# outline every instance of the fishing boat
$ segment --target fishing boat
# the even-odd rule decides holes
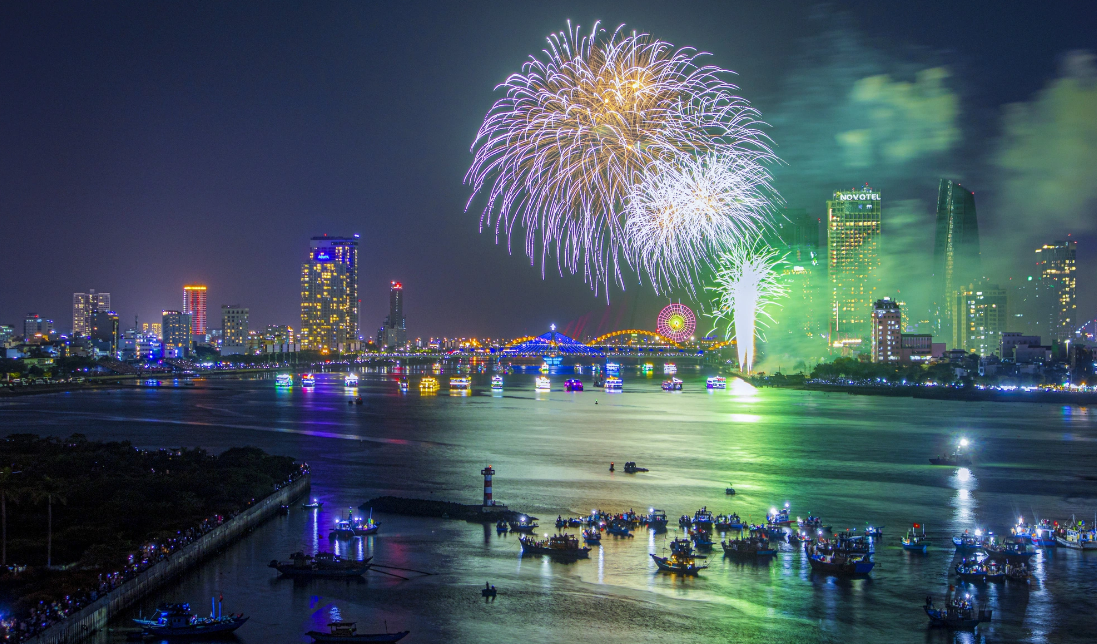
[[[358,633],[355,622],[333,622],[328,625],[330,631],[326,633],[319,631],[308,631],[307,635],[313,638],[313,642],[322,643],[371,642],[396,642],[408,635],[411,631],[404,631],[393,633],[363,634]]]
[[[328,552],[322,552],[312,556],[304,555],[301,551],[290,555],[290,561],[272,560],[267,566],[275,569],[284,576],[298,578],[346,578],[362,576],[370,567],[371,556],[361,561],[353,560],[347,560]]]
[[[277,374],[275,380],[276,386],[281,387],[293,387],[293,376],[290,374]]]
[[[683,381],[673,376],[670,380],[663,381],[661,386],[663,390],[668,391],[682,391]]]
[[[604,386],[604,390],[608,392],[622,391],[623,387],[623,382],[620,377],[610,376],[605,379]]]
[[[717,530],[743,530],[743,523],[738,514],[734,513],[730,515],[720,515],[716,516],[714,525]]]
[[[581,547],[577,538],[567,534],[551,535],[547,540],[536,540],[530,537],[521,537],[520,541],[523,555],[547,555],[559,558],[570,559],[587,558],[591,549],[587,547]]]
[[[696,528],[709,530],[713,529],[715,522],[712,512],[707,510],[707,505],[696,511],[691,521],[691,525]]]
[[[762,537],[752,536],[743,539],[727,540],[722,540],[721,545],[725,556],[729,556],[738,559],[759,559],[777,555],[777,550],[769,544],[769,539]]]
[[[735,489],[734,488],[729,486],[725,488],[725,494],[728,495],[735,495],[736,493]]]
[[[420,392],[437,392],[439,389],[439,384],[436,378],[430,376],[426,376],[421,379],[419,386]]]
[[[249,619],[241,614],[224,616],[221,611],[220,603],[214,599],[210,617],[198,617],[191,610],[189,604],[183,603],[160,604],[157,609],[157,616],[153,619],[136,618],[132,620],[139,625],[145,634],[159,637],[195,639],[214,635],[232,633]]]
[[[830,554],[816,553],[809,556],[809,565],[813,571],[828,574],[848,576],[866,575],[873,569],[874,563],[868,555],[862,554],[850,554],[840,553]]]
[[[864,536],[872,538],[882,538],[883,526],[873,527],[875,526],[870,526],[865,529]]]
[[[906,551],[926,553],[928,549],[928,542],[925,535],[924,525],[914,524],[913,526],[901,540],[902,547]],[[921,534],[916,533],[916,529],[920,527],[922,530]]]
[[[959,466],[972,466],[972,459],[962,451],[969,445],[968,439],[961,439],[957,445],[956,449],[950,454],[942,454],[934,458],[929,459],[930,463],[934,465]]]
[[[674,363],[665,363],[663,369],[663,374],[677,374],[677,368]]]
[[[996,539],[989,540],[983,549],[989,558],[996,561],[1014,563],[1021,563],[1029,561],[1037,552],[1025,539],[1016,537],[1007,537],[1000,540]]]
[[[354,524],[350,519],[338,519],[335,523],[329,535],[330,537],[338,539],[351,539],[355,537]]]
[[[525,533],[533,533],[539,526],[538,524],[532,521],[526,516],[520,516],[517,521],[509,521],[510,530],[514,532]]]
[[[344,386],[350,388],[358,386],[359,382],[358,376],[353,373],[348,373],[344,378]]]
[[[1027,563],[1006,563],[1004,567],[1005,579],[1012,582],[1029,583],[1031,575],[1031,572]]]
[[[565,382],[565,391],[574,392],[581,392],[584,390],[582,381],[578,379],[567,379]]]
[[[549,378],[542,376],[538,376],[535,380],[535,389],[539,391],[549,391],[551,388],[551,382]]]
[[[698,550],[711,550],[714,544],[712,537],[712,533],[707,530],[699,529],[694,531],[690,534],[690,538]]]
[[[1004,568],[1000,567],[996,562],[988,559],[979,560],[975,558],[966,558],[955,565],[955,571],[963,582],[981,584],[988,582],[1000,582],[1004,580],[1005,576]]]
[[[621,537],[633,537],[629,526],[626,522],[619,520],[614,520],[609,523],[606,528],[606,533]]]
[[[667,514],[662,510],[652,508],[649,513],[647,522],[650,529],[656,532],[661,532],[666,531],[668,523]]]
[[[659,556],[653,553],[650,554],[659,571],[663,572],[687,575],[697,575],[700,570],[707,568],[706,564],[697,564],[692,552],[692,545],[688,539],[675,539],[670,546],[670,555],[666,557]]]
[[[789,515],[789,503],[785,503],[784,508],[777,510],[776,508],[772,508],[768,514],[767,512],[767,524],[774,526],[788,526],[791,522]]]
[[[726,379],[721,376],[716,376],[712,377],[709,377],[706,382],[706,389],[726,389]]]
[[[450,377],[450,391],[467,391],[471,389],[471,379],[468,377]]]
[[[301,383],[303,387],[314,387],[316,383],[315,376],[316,375],[309,373],[302,375],[301,379]]]
[[[496,527],[497,533],[506,533],[508,530],[508,526],[506,520],[501,519],[497,522]]]
[[[932,596],[927,596],[924,611],[929,618],[931,626],[947,628],[951,630],[973,630],[980,622],[989,622],[993,611],[980,608],[977,613],[972,603],[966,598],[958,597],[947,601],[946,606],[942,609],[935,608],[933,603]]]
[[[1097,551],[1097,530],[1085,530],[1085,526],[1083,523],[1081,526],[1068,528],[1055,536],[1057,544],[1070,549],[1086,551]]]
[[[323,502],[319,502],[315,497],[310,503],[301,504],[303,509],[318,509],[323,506]]]
[[[976,529],[972,535],[966,529],[962,535],[954,536],[952,540],[957,552],[971,552],[982,551],[987,542],[987,538],[980,529]]]
[[[1055,534],[1058,528],[1057,524],[1047,519],[1045,519],[1030,528],[1030,539],[1033,544],[1038,547],[1053,547],[1057,545],[1057,541],[1055,538]]]
[[[636,462],[632,461],[629,461],[624,464],[624,472],[629,473],[648,472],[648,469],[637,466]]]
[[[370,508],[370,515],[365,519],[356,519],[352,520],[354,534],[357,536],[368,536],[376,534],[379,530],[380,524],[372,519],[372,508]]]
[[[601,539],[601,531],[595,528],[583,529],[582,535],[585,542],[591,545],[600,545]]]
[[[494,390],[500,390],[504,388],[504,383],[503,376],[499,375],[493,375],[491,381],[491,388]]]

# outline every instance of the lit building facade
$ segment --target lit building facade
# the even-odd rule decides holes
[[[52,320],[42,318],[38,313],[28,313],[24,319],[23,330],[24,337],[28,342],[38,336],[46,338],[53,334],[54,328]]]
[[[299,338],[302,350],[327,351],[346,350],[348,341],[353,340],[349,317],[350,308],[349,281],[346,263],[339,261],[325,249],[313,250],[308,262],[302,264],[301,281],[301,327]]]
[[[88,337],[91,333],[91,315],[97,311],[111,311],[110,293],[98,293],[93,289],[86,293],[73,293],[73,321],[72,325],[73,337]]]
[[[192,332],[192,320],[190,314],[177,311],[169,311],[165,310],[162,314],[162,343],[163,357],[183,358],[189,356],[190,352]]]
[[[897,363],[900,359],[900,355],[902,328],[902,316],[900,306],[889,298],[885,297],[875,302],[872,314],[872,361],[879,363]]]
[[[401,282],[394,281],[390,282],[390,310],[380,331],[379,344],[384,348],[404,347],[407,341],[406,326],[406,319],[404,315],[404,290]]]
[[[880,192],[874,191],[866,184],[863,188],[849,191],[836,191],[827,205],[827,228],[828,278],[830,289],[830,342],[832,347],[844,347],[857,345],[871,333],[872,306],[877,297],[880,279],[880,241],[882,210],[882,197]]]
[[[204,342],[208,333],[207,319],[207,287],[202,285],[185,285],[184,290],[183,308],[182,313],[190,314],[192,328],[191,333],[200,341]]]
[[[1043,292],[1043,317],[1047,320],[1044,332],[1053,340],[1061,342],[1073,338],[1077,319],[1076,288],[1076,263],[1077,241],[1057,241],[1037,249],[1037,265],[1040,275],[1040,287]]]
[[[222,329],[222,338],[221,355],[236,355],[246,353],[249,337],[249,308],[229,305],[222,305],[221,309]]]
[[[312,238],[310,244],[311,253],[313,260],[333,261],[344,265],[346,277],[347,300],[348,304],[345,316],[347,321],[347,341],[359,340],[361,334],[359,313],[360,303],[358,288],[358,255],[359,237],[356,233],[353,237],[332,237],[325,235]]]
[[[119,317],[114,311],[94,311],[91,316],[91,326],[89,336],[96,349],[100,352],[107,354],[113,357],[117,357],[119,349]]]
[[[940,181],[937,206],[933,264],[933,298],[931,304],[931,315],[935,333],[941,337],[949,337],[952,333],[953,308],[956,292],[962,287],[978,280],[981,276],[980,246],[974,193],[955,181],[944,179]]]
[[[953,349],[976,352],[981,356],[998,355],[1001,350],[1001,340],[1008,323],[1007,311],[1008,300],[1007,291],[998,285],[984,281],[963,287],[956,293],[953,308]]]

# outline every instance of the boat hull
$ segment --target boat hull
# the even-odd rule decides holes
[[[1071,541],[1060,537],[1056,537],[1057,545],[1070,549],[1084,551],[1097,551],[1097,542],[1091,541]]]
[[[395,633],[373,634],[357,634],[344,636],[340,635],[333,635],[316,631],[310,631],[306,634],[313,638],[314,642],[327,643],[360,642],[396,642],[408,635],[411,631],[404,631]]]
[[[911,544],[903,543],[902,546],[905,551],[912,552],[919,552],[923,554],[927,553],[928,549],[928,544],[923,543],[917,544]]]
[[[234,618],[231,622],[223,622],[205,625],[201,624],[192,626],[176,627],[143,625],[143,629],[145,633],[161,637],[176,639],[199,639],[213,635],[231,633],[241,627],[249,617]]]

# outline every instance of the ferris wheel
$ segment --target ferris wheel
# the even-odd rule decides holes
[[[657,333],[676,342],[681,342],[691,339],[696,329],[696,316],[690,308],[680,303],[672,303],[661,310],[657,318]]]

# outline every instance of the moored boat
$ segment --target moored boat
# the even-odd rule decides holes
[[[586,528],[582,533],[584,541],[588,544],[593,545],[600,545],[601,539],[601,531],[595,528]]]
[[[962,581],[969,583],[983,584],[989,582],[999,582],[1005,579],[1005,570],[993,561],[987,559],[979,560],[975,558],[965,558],[955,565],[955,571]]]
[[[1071,549],[1085,551],[1097,551],[1097,530],[1086,530],[1083,523],[1079,528],[1068,528],[1055,535],[1055,539],[1058,545]]]
[[[991,539],[983,548],[989,558],[996,561],[1003,561],[1013,563],[1019,563],[1026,562],[1036,554],[1035,550],[1024,538],[1012,537],[1006,537],[1001,540]]]
[[[928,542],[925,533],[924,525],[914,524],[913,526],[901,540],[902,548],[907,551],[926,553],[928,549]],[[922,531],[921,534],[917,533],[916,529],[921,527]]]
[[[934,465],[940,465],[965,467],[973,465],[970,457],[963,451],[969,444],[968,439],[961,439],[957,445],[956,449],[950,454],[941,454],[934,458],[929,459],[930,463]]]
[[[437,392],[439,389],[439,384],[437,379],[430,376],[426,376],[421,379],[419,386],[420,392]]]
[[[979,623],[990,621],[992,611],[981,608],[976,612],[974,606],[965,598],[947,599],[946,605],[942,610],[934,607],[932,596],[927,596],[924,611],[929,618],[931,626],[942,627],[957,630],[973,630]]]
[[[981,530],[976,529],[973,534],[969,534],[968,530],[965,530],[963,534],[955,536],[952,539],[957,552],[971,552],[982,551],[987,542],[987,537],[983,534]]]
[[[709,530],[713,529],[715,522],[712,512],[707,510],[707,506],[705,506],[695,512],[695,514],[690,523],[695,528]]]
[[[450,391],[467,391],[471,389],[471,379],[468,377],[450,377]]]
[[[272,560],[268,565],[287,577],[314,578],[345,578],[362,576],[369,568],[372,557],[368,557],[363,560],[346,560],[332,553],[324,552],[318,553],[314,556],[304,555],[301,551],[291,555],[289,561]]]
[[[324,643],[367,642],[396,642],[408,635],[411,631],[403,631],[392,633],[362,634],[357,632],[356,624],[352,622],[331,622],[329,626],[329,632],[325,633],[321,631],[308,631],[306,634],[313,638],[313,642]]]
[[[139,618],[132,620],[139,625],[145,634],[161,637],[195,639],[234,632],[249,619],[241,614],[225,616],[221,613],[220,606],[214,601],[215,615],[213,610],[210,617],[198,617],[191,610],[189,604],[183,603],[162,604],[158,607],[156,619],[143,619]]]
[[[846,554],[842,553],[828,554],[816,553],[809,556],[809,565],[813,571],[829,574],[848,576],[858,576],[868,574],[874,568],[874,563],[868,555],[860,554]]]
[[[539,527],[537,523],[534,522],[525,516],[520,516],[517,521],[509,521],[510,531],[522,533],[532,533]]]
[[[311,502],[302,504],[302,509],[318,509],[322,507],[323,503],[314,498]]]
[[[785,503],[784,507],[778,511],[776,508],[771,509],[769,513],[767,513],[767,524],[774,526],[787,526],[791,523],[789,515],[789,503]]]

